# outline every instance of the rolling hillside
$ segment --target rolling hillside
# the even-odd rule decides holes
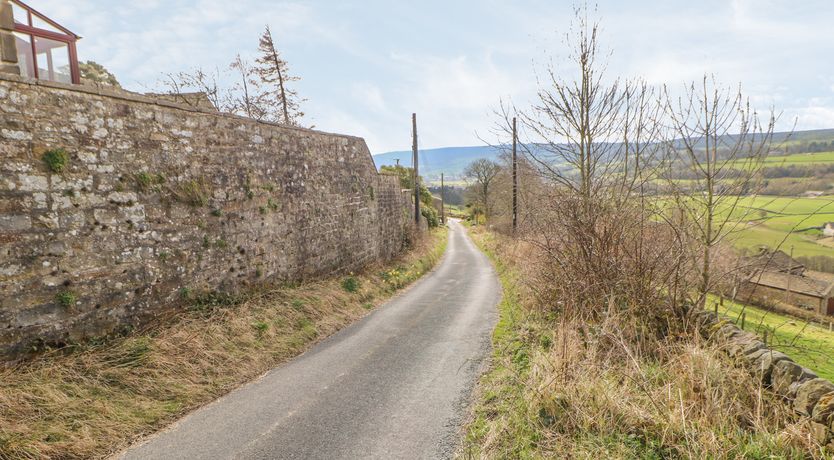
[[[773,133],[772,144],[781,154],[772,154],[765,167],[770,167],[794,164],[828,164],[834,160],[834,129],[798,131],[791,133],[785,132]],[[449,147],[420,150],[421,157],[420,161],[421,175],[429,182],[439,182],[442,171],[449,182],[461,181],[463,172],[467,165],[478,158],[499,159],[501,147],[485,146],[469,146],[467,147]],[[396,151],[373,155],[377,168],[385,165],[395,165],[397,158],[403,166],[411,166],[411,150],[407,151]]]
[[[488,146],[474,146],[472,147],[454,147],[420,150],[420,173],[428,181],[439,181],[441,172],[451,181],[460,180],[464,170],[472,161],[482,158],[487,158],[497,161],[500,154],[500,149]],[[397,158],[403,166],[411,166],[411,151],[397,151],[373,155],[377,168],[386,165],[395,165]]]

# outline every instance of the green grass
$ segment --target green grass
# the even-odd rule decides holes
[[[768,343],[775,349],[787,354],[798,363],[816,372],[819,376],[834,381],[834,362],[831,358],[834,354],[834,332],[830,332],[827,328],[779,313],[771,312],[752,306],[725,300],[724,307],[719,307],[719,313],[736,322],[740,326],[740,316],[743,310],[745,314],[744,329],[762,336],[768,330]],[[706,308],[712,309],[717,299],[711,298]]]
[[[830,164],[834,162],[834,152],[819,152],[817,153],[803,153],[778,156],[770,156],[764,160],[765,167],[770,166],[810,165]]]
[[[521,303],[518,288],[520,284],[518,272],[503,262],[492,249],[495,243],[493,234],[485,232],[471,234],[478,247],[486,253],[495,266],[503,288],[503,297],[498,307],[499,321],[492,335],[493,354],[492,367],[481,379],[479,401],[466,431],[464,446],[459,454],[459,458],[481,458],[480,447],[491,433],[492,424],[496,414],[502,414],[505,424],[499,451],[502,458],[534,458],[536,451],[536,445],[539,435],[535,425],[527,419],[524,378],[529,369],[529,342],[525,336],[528,313]]]
[[[737,248],[745,248],[753,250],[761,246],[778,247],[788,253],[793,246],[795,257],[820,255],[834,257],[834,248],[823,245],[818,242],[821,233],[811,227],[822,227],[827,221],[834,221],[834,197],[826,196],[815,198],[796,198],[759,196],[741,198],[734,216],[741,222],[728,238]]]

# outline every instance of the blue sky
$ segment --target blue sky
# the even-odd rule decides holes
[[[570,24],[573,1],[551,0],[494,1],[267,0],[28,0],[29,4],[86,38],[79,43],[79,58],[96,60],[112,70],[129,90],[157,89],[161,74],[196,68],[225,67],[238,52],[253,58],[261,30],[269,23],[292,72],[303,78],[295,87],[306,99],[307,122],[323,130],[364,136],[373,153],[410,148],[410,113],[418,112],[421,147],[480,145],[478,135],[487,136],[499,97],[510,98],[522,106],[531,101],[536,87],[534,71],[552,60],[558,72],[570,72],[563,63],[567,53],[561,39]],[[834,3],[830,0],[707,0],[703,1],[661,0],[599,0],[598,7],[603,27],[602,42],[612,52],[608,73],[644,77],[652,84],[668,83],[677,86],[711,72],[724,84],[742,84],[756,106],[783,112],[779,127],[789,129],[796,119],[798,129],[834,128]]]

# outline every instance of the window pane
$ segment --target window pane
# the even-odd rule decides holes
[[[48,22],[33,14],[32,17],[32,26],[41,29],[45,30],[59,33],[64,34],[64,32],[48,23]]]
[[[16,44],[19,64],[22,74],[31,78],[35,78],[34,63],[31,44],[31,36],[15,32],[14,35],[16,40]]]
[[[67,83],[72,83],[69,54],[69,47],[66,43],[35,36],[35,40],[37,56],[38,72],[38,77],[43,80]]]
[[[28,20],[28,14],[26,10],[13,2],[11,3],[14,20],[16,22],[25,25],[29,25]]]

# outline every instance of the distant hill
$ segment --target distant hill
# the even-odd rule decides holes
[[[501,152],[501,147],[483,146],[472,146],[468,147],[449,147],[420,150],[420,174],[430,183],[439,183],[441,172],[445,174],[447,181],[451,183],[462,180],[463,171],[472,161],[482,158],[498,160]],[[796,131],[792,133],[782,132],[774,133],[772,140],[774,147],[781,146],[780,154],[786,155],[817,152],[834,151],[834,129],[820,129],[818,130]],[[411,166],[411,151],[396,151],[373,155],[377,167],[396,164],[398,158],[403,166]]]
[[[488,146],[473,146],[471,147],[450,147],[420,150],[420,174],[428,181],[434,182],[439,181],[441,172],[445,174],[446,178],[450,181],[460,180],[467,165],[480,158],[485,158],[497,161],[500,154],[500,149]],[[384,165],[395,165],[398,158],[402,166],[411,166],[412,151],[396,151],[372,156],[378,169]]]

